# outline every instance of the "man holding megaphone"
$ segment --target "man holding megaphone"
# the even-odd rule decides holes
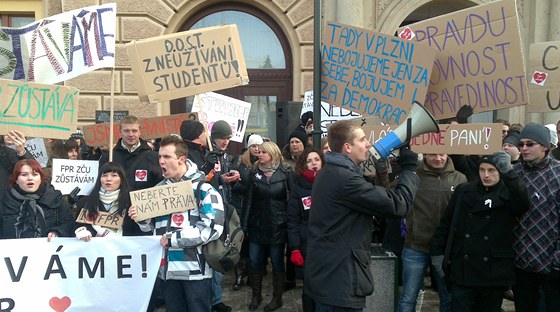
[[[332,124],[328,131],[328,143],[332,151],[325,156],[326,167],[317,175],[312,191],[312,205],[309,219],[308,238],[308,256],[306,260],[305,283],[305,293],[310,295],[316,302],[318,310],[336,310],[341,308],[364,309],[366,296],[373,294],[373,278],[369,268],[370,258],[370,248],[373,216],[390,217],[405,217],[412,206],[413,199],[419,180],[415,172],[418,160],[416,154],[406,148],[401,148],[398,163],[402,170],[399,176],[399,181],[394,189],[387,189],[367,182],[359,165],[369,158],[371,145],[364,132],[353,120],[343,120]],[[390,151],[398,145],[389,146],[385,144],[382,146]]]

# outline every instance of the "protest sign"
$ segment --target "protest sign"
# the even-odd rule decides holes
[[[140,124],[141,139],[161,138],[170,134],[178,134],[182,121],[189,119],[198,120],[198,115],[195,113],[185,113],[173,115],[141,119],[139,122]],[[87,144],[91,146],[100,146],[109,144],[110,127],[110,123],[102,123],[84,126],[82,128],[82,133]],[[120,127],[118,123],[114,123],[113,128],[113,138],[115,143],[120,137]]]
[[[3,292],[0,296],[0,310],[6,311],[146,311],[161,261],[162,248],[160,244],[160,237],[150,236],[141,236],[137,237],[95,238],[87,242],[72,238],[58,238],[50,242],[43,238],[0,240],[0,248],[3,260],[0,266],[0,288]],[[87,285],[87,287],[77,287],[77,285]]]
[[[40,138],[34,138],[26,141],[25,147],[33,156],[40,164],[42,168],[46,167],[49,159],[49,156],[46,150],[44,139]]]
[[[86,208],[81,208],[77,218],[76,217],[76,222],[81,223],[96,225],[114,229],[121,229],[124,221],[124,216],[116,213],[112,213],[100,211],[99,210],[93,219],[88,217]]]
[[[502,150],[502,123],[497,123],[489,124],[483,123],[478,124],[439,124],[440,133],[427,133],[416,136],[411,139],[410,144],[411,149],[416,153],[445,154],[486,155],[492,154],[498,151]],[[399,126],[393,125],[385,125],[383,126],[364,126],[362,127],[371,145],[386,136]],[[365,172],[370,174],[375,171],[374,164],[375,158],[369,157],[367,161],[361,165]]]
[[[5,134],[12,130],[17,130],[22,132],[25,136],[35,137],[67,139],[76,131],[77,124],[79,91],[75,88],[56,85],[49,85],[10,80],[0,79],[0,134]]]
[[[321,129],[323,133],[322,135],[326,136],[328,124],[329,125],[339,120],[352,119],[356,118],[361,117],[361,115],[352,111],[348,110],[344,108],[331,105],[321,100]],[[313,91],[306,91],[304,94],[304,99],[300,116],[309,111],[313,111]]]
[[[200,105],[202,105],[202,110],[206,117],[201,119],[206,120],[209,131],[211,131],[213,123],[219,120],[223,120],[227,122],[232,129],[232,135],[231,140],[236,142],[243,143],[244,136],[251,107],[251,103],[243,101],[213,92],[207,92],[196,97],[192,107],[192,112],[200,112]]]
[[[110,111],[108,110],[96,110],[95,113],[95,122],[98,123],[110,122]],[[114,111],[114,116],[113,120],[115,121],[119,121],[130,114],[128,110],[120,110],[118,111]]]
[[[52,84],[70,79],[102,67],[113,67],[115,59],[116,3],[108,3],[101,5],[88,7],[66,12],[45,18],[20,28],[0,28],[0,33],[4,34],[0,42],[0,49],[2,57],[0,61],[0,78],[33,81],[48,84]]]
[[[174,183],[130,192],[130,194],[132,205],[136,205],[137,215],[136,221],[140,221],[155,217],[169,214],[177,212],[183,212],[197,208],[191,181],[184,181],[182,182]]]
[[[248,84],[249,79],[236,25],[222,25],[224,26],[209,27],[155,37],[127,44],[127,51],[140,99],[154,103],[217,90]]]
[[[553,42],[543,42],[535,43],[530,45],[529,56],[527,68],[527,77],[530,104],[526,106],[526,112],[539,112],[560,111],[560,40]]]
[[[521,43],[516,5],[514,0],[503,0],[476,6],[409,25],[398,31],[404,36],[412,37],[413,41],[435,48],[439,51],[436,56],[424,105],[436,119],[453,117],[462,105],[471,105],[476,113],[528,104],[528,100],[524,58]]]
[[[331,22],[327,22],[322,50],[321,99],[333,105],[357,112],[367,116],[374,115],[379,117],[384,123],[393,124],[400,124],[406,117],[414,101],[424,100],[436,50],[432,48],[409,41],[372,31]]]
[[[55,158],[52,162],[52,177],[51,184],[64,195],[70,194],[75,187],[79,187],[80,191],[77,195],[89,195],[95,184],[98,175],[99,163],[98,161],[84,160],[79,160],[59,159]]]

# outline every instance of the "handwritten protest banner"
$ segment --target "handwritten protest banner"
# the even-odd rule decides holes
[[[132,205],[136,205],[138,218],[135,220],[140,221],[155,217],[178,212],[183,212],[197,208],[191,181],[183,181],[166,185],[158,186],[141,190],[130,192],[130,194]]]
[[[352,119],[356,118],[361,117],[361,115],[350,110],[344,108],[331,105],[327,102],[321,101],[321,129],[323,132],[323,136],[326,136],[328,124],[329,125],[339,120]],[[313,91],[306,91],[304,94],[304,99],[302,107],[301,114],[302,115],[306,112],[313,111]]]
[[[95,113],[95,119],[96,123],[110,122],[110,111],[108,110],[96,110]],[[125,117],[129,115],[129,111],[127,110],[120,110],[118,111],[114,111],[114,116],[113,120],[115,121],[119,121],[123,119]]]
[[[26,148],[33,156],[39,163],[43,168],[46,167],[49,159],[49,156],[46,150],[44,139],[40,138],[33,138],[26,141],[25,146]]]
[[[213,92],[207,92],[196,97],[192,107],[192,112],[199,112],[199,105],[201,105],[206,118],[200,118],[206,120],[209,130],[211,130],[214,123],[219,120],[223,120],[227,122],[232,129],[232,136],[231,140],[236,142],[243,143],[244,136],[251,107],[251,103],[243,101]]]
[[[141,100],[153,103],[242,85],[248,84],[248,76],[246,66],[236,25],[224,25],[193,30],[155,37],[127,44],[127,49],[139,96]]]
[[[410,41],[367,30],[330,22],[327,21],[322,49],[321,99],[333,105],[347,109],[367,116],[376,114],[384,123],[395,124],[400,124],[408,114],[414,100],[423,100],[425,96],[436,50]]]
[[[170,134],[178,134],[182,121],[189,119],[198,120],[198,115],[195,113],[185,113],[180,114],[141,119],[140,122],[140,126],[141,138],[145,139],[160,138]],[[100,123],[82,127],[82,133],[87,144],[91,146],[100,146],[109,144],[110,127],[110,123]],[[118,123],[114,123],[113,128],[113,138],[115,143],[120,137],[120,127]]]
[[[70,11],[42,19],[20,28],[0,28],[0,78],[33,81],[41,83],[52,84],[70,79],[102,67],[113,67],[115,58],[116,8],[115,2],[101,5],[88,7]]]
[[[553,42],[543,42],[535,43],[530,45],[527,69],[527,78],[529,94],[529,100],[530,104],[526,106],[526,112],[539,112],[560,111],[560,40]]]
[[[19,130],[27,136],[36,137],[68,139],[72,133],[76,131],[77,124],[79,92],[77,88],[54,85],[49,85],[10,80],[0,79],[0,134],[5,134],[12,130]]]
[[[90,218],[87,214],[88,212],[86,208],[81,208],[77,218],[76,217],[76,222],[81,223],[97,225],[109,228],[116,229],[121,229],[123,225],[124,220],[124,216],[117,213],[113,213],[98,211],[94,218]]]
[[[153,236],[138,236],[140,237],[98,238],[94,237],[89,243],[73,238],[58,238],[50,242],[43,238],[0,240],[0,248],[3,260],[0,265],[0,287],[2,291],[0,298],[0,309],[4,311],[146,311],[160,264],[162,248],[159,242],[160,238]],[[75,285],[87,285],[87,287],[79,287]]]
[[[486,123],[478,124],[439,124],[440,133],[426,133],[412,138],[410,142],[410,146],[413,151],[417,153],[446,154],[484,155],[492,154],[502,149],[502,123],[496,123],[488,124]],[[362,127],[370,143],[374,143],[386,136],[399,126],[393,125],[386,125],[384,126],[364,126]],[[362,166],[366,173],[374,172],[374,157],[370,157]]]
[[[438,51],[430,79],[430,83],[426,99],[424,104],[436,119],[448,118],[456,115],[456,111],[463,105],[471,105],[475,112],[480,112],[507,108],[527,104],[528,100],[524,58],[522,50],[517,12],[514,0],[504,0],[476,6],[409,25],[398,30],[402,36],[437,49]]]
[[[80,191],[77,195],[89,195],[95,184],[98,175],[99,161],[83,160],[55,159],[52,162],[52,177],[51,184],[64,195],[70,194],[75,187],[79,187]]]

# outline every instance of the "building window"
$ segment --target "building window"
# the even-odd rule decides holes
[[[35,19],[34,14],[0,14],[0,18],[1,24],[2,27],[6,27],[19,28],[32,23],[36,20]]]

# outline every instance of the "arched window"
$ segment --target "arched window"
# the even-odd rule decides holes
[[[248,122],[247,133],[257,133],[275,140],[276,136],[276,102],[291,101],[292,97],[292,57],[287,38],[279,26],[265,13],[250,6],[242,4],[227,4],[207,8],[193,15],[178,31],[182,31],[225,24],[236,24],[239,32],[250,81],[250,85],[215,91],[218,93],[253,103]],[[191,112],[192,104],[192,97],[171,101],[171,113]],[[241,145],[237,147],[233,146],[234,151],[243,147]]]

